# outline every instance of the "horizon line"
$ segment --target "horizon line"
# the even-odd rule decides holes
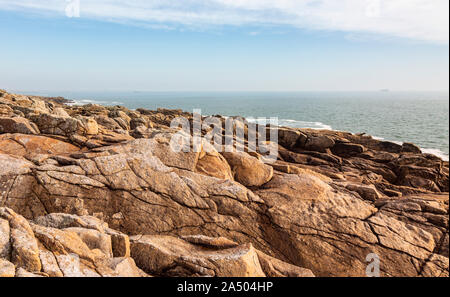
[[[369,92],[385,93],[406,92],[434,92],[449,93],[450,91],[449,89],[445,90],[441,89],[431,90],[404,90],[382,89],[373,90],[375,89],[365,90],[147,90],[125,89],[120,90],[92,89],[88,90],[84,89],[72,90],[56,90],[44,89],[38,90],[34,89],[25,90],[4,88],[0,87],[0,89],[6,90],[7,92],[14,93],[18,92],[20,93],[31,92],[29,93],[38,92],[40,93],[45,92],[53,92],[51,93],[60,92],[62,93],[67,92],[91,92],[95,93],[102,92],[108,93],[117,92],[146,93],[212,93],[216,92],[221,93],[240,93],[238,92],[247,93],[271,93],[275,92],[278,93],[301,92]]]

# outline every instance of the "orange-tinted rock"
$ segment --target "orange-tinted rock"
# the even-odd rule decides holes
[[[200,155],[196,165],[195,171],[199,173],[218,178],[223,179],[233,180],[233,176],[229,165],[223,156],[214,149],[212,149],[208,152],[204,152]]]
[[[79,151],[79,148],[71,144],[62,141],[47,137],[43,136],[28,135],[20,134],[4,134],[0,136],[0,152],[13,155],[20,156],[42,154],[70,154]]]
[[[139,275],[143,274],[129,256],[132,248],[127,234],[146,234],[172,236],[140,243],[147,250],[156,246],[163,257],[156,260],[141,255],[138,264],[146,269],[151,265],[159,275],[256,275],[262,273],[269,276],[309,276],[313,273],[320,276],[366,276],[368,253],[380,256],[383,276],[448,276],[448,208],[449,164],[434,155],[422,154],[415,145],[383,142],[362,134],[323,130],[278,128],[279,143],[268,143],[271,147],[279,149],[277,162],[268,166],[262,162],[267,157],[260,149],[255,153],[230,154],[225,159],[214,151],[208,151],[205,142],[201,152],[177,152],[171,149],[170,142],[177,130],[167,128],[174,117],[185,116],[192,120],[192,114],[162,109],[155,111],[141,109],[134,111],[121,107],[83,106],[64,106],[61,101],[10,94],[0,91],[0,113],[6,112],[6,117],[19,116],[39,121],[38,115],[46,120],[41,123],[53,137],[18,134],[1,134],[0,142],[0,206],[7,206],[28,219],[34,219],[32,234],[38,234],[37,249],[27,228],[10,227],[11,218],[0,218],[0,253],[5,274],[11,274],[11,263],[21,265],[14,273],[20,276],[90,276]],[[76,132],[70,127],[73,120],[81,122],[82,129]],[[89,132],[86,126],[95,117],[98,127]],[[25,233],[28,245],[22,242],[19,235]],[[240,123],[245,132],[249,130],[245,124]],[[82,150],[66,142],[76,143]],[[235,257],[235,262],[224,258]],[[144,139],[135,140],[131,135]]]
[[[226,152],[222,154],[225,158],[229,164],[233,173],[235,180],[245,186],[253,187],[254,186],[258,187],[270,181],[273,175],[273,168],[270,166],[244,152],[232,152],[228,153]]]
[[[92,217],[79,217],[60,214],[53,214],[48,217],[40,217],[34,222],[29,222],[24,218],[8,208],[0,207],[0,220],[6,220],[9,224],[11,231],[6,235],[11,243],[11,260],[9,254],[5,255],[0,253],[0,277],[36,277],[40,276],[61,277],[98,277],[102,276],[117,277],[143,277],[148,275],[135,265],[134,260],[128,255],[117,257],[112,256],[112,244],[110,235],[103,230],[104,223]],[[71,227],[65,228],[69,224],[82,225],[85,227]],[[121,232],[114,231],[115,235]],[[128,238],[125,234],[120,235]]]
[[[136,236],[131,238],[131,252],[132,256],[140,267],[145,271],[152,274],[162,276],[205,276],[228,277],[262,277],[266,276],[265,271],[271,276],[275,276],[275,268],[273,264],[283,272],[276,276],[313,276],[311,271],[297,267],[259,253],[251,244],[237,245],[236,244],[230,247],[222,247],[221,244],[217,245],[205,245],[205,239],[210,242],[224,242],[225,239],[204,238],[201,242],[195,241],[195,243],[167,236]],[[260,259],[263,260],[265,270],[261,267]],[[281,274],[285,271],[285,275]]]

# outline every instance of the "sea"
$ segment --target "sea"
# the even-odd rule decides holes
[[[86,104],[93,103],[105,105],[121,105],[131,109],[143,108],[152,109],[162,108],[179,109],[191,112],[195,109],[201,109],[202,115],[242,116],[251,119],[277,117],[279,125],[291,127],[335,130],[369,134],[378,139],[399,143],[408,142],[414,143],[421,147],[424,152],[437,155],[448,161],[449,157],[449,92],[396,92],[384,90],[372,92],[143,92],[139,91],[103,92],[22,92],[30,95],[49,96],[61,96],[73,100],[75,104]]]

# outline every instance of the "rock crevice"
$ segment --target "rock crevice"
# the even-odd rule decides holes
[[[192,123],[193,114],[169,110],[129,110],[123,107],[106,107],[98,105],[70,106],[58,99],[15,95],[0,90],[0,276],[347,276],[365,276],[367,255],[374,253],[379,256],[383,276],[448,276],[449,246],[448,208],[449,164],[437,157],[423,153],[413,144],[398,145],[344,132],[276,127],[258,127],[260,131],[278,129],[278,138],[278,154],[276,163],[264,164],[266,154],[259,152],[220,153],[205,141],[200,152],[175,152],[170,147],[170,140],[178,130],[169,128],[172,119],[182,116]],[[234,140],[243,143],[238,135],[232,135]]]

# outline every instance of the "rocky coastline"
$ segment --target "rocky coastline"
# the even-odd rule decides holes
[[[367,276],[368,255],[376,255],[380,261],[380,276],[449,277],[449,163],[433,155],[422,153],[419,147],[408,142],[402,145],[344,132],[277,127],[264,130],[277,129],[278,141],[267,145],[277,145],[277,162],[264,164],[264,151],[223,153],[212,150],[196,152],[175,152],[170,149],[170,138],[178,131],[170,127],[172,119],[182,116],[192,122],[193,114],[177,110],[130,110],[122,106],[71,105],[63,98],[50,98],[12,94],[0,89],[0,277],[75,276],[217,276],[320,277]]]

